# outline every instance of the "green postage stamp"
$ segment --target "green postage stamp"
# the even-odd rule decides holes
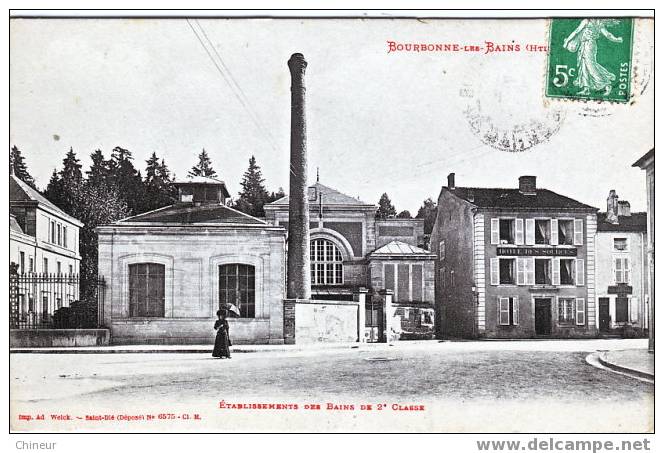
[[[580,99],[600,101],[628,102],[630,96],[633,35],[633,18],[562,18],[551,20],[546,88],[546,97]]]

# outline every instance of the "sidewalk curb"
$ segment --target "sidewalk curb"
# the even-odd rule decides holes
[[[604,366],[612,370],[625,374],[639,378],[654,382],[654,374],[649,373],[621,366],[611,362],[605,359],[605,352],[600,352],[597,357],[600,363]]]
[[[158,346],[143,348],[135,348],[129,349],[109,347],[73,348],[69,347],[55,348],[15,348],[9,350],[10,354],[140,354],[153,353],[157,354],[172,353],[182,354],[195,353],[199,354],[203,353],[207,354],[211,354],[213,349],[213,345],[203,347],[199,346],[188,348],[162,348]],[[266,349],[251,347],[231,347],[231,353],[265,353],[318,351],[364,349],[368,349],[358,345],[330,345],[326,346],[305,347],[301,346],[270,348]]]

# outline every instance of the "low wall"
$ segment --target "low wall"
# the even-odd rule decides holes
[[[323,343],[357,342],[358,338],[359,306],[358,302],[346,301],[298,300],[296,301],[287,301],[285,313],[294,317],[294,325],[288,326],[294,329],[292,341],[298,344]],[[287,344],[289,339],[288,333],[290,329],[286,328]],[[286,319],[284,324],[290,324],[290,320]]]
[[[74,347],[97,346],[107,346],[109,343],[110,334],[108,329],[36,329],[32,330],[24,329],[10,329],[10,348],[58,347]]]

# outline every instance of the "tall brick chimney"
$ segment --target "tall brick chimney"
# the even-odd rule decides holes
[[[449,173],[447,177],[447,182],[448,180],[447,186],[449,190],[454,190],[455,188],[455,173],[451,172],[453,173]]]
[[[304,76],[307,63],[302,54],[296,53],[291,56],[288,62],[291,75],[291,130],[290,163],[289,218],[288,253],[287,282],[287,299],[309,299],[311,295],[311,276],[309,252],[310,235],[309,230],[309,211],[307,183],[306,126],[305,105],[305,91]]]

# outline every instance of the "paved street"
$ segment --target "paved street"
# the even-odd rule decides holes
[[[216,431],[254,431],[285,430],[308,431],[483,431],[487,432],[532,431],[652,431],[654,386],[587,365],[585,358],[590,352],[645,347],[645,340],[589,340],[571,341],[400,342],[394,346],[373,345],[341,350],[234,354],[232,360],[217,360],[203,354],[11,354],[12,428],[18,430],[80,430],[103,431],[131,430]],[[39,414],[68,415],[72,420],[18,420]],[[262,403],[297,404],[299,408],[283,409],[254,406]],[[85,420],[85,415],[114,416],[114,420]],[[320,404],[321,410],[305,409],[305,404]],[[134,420],[117,420],[118,415],[128,414]],[[372,411],[361,410],[361,405],[372,405]]]

